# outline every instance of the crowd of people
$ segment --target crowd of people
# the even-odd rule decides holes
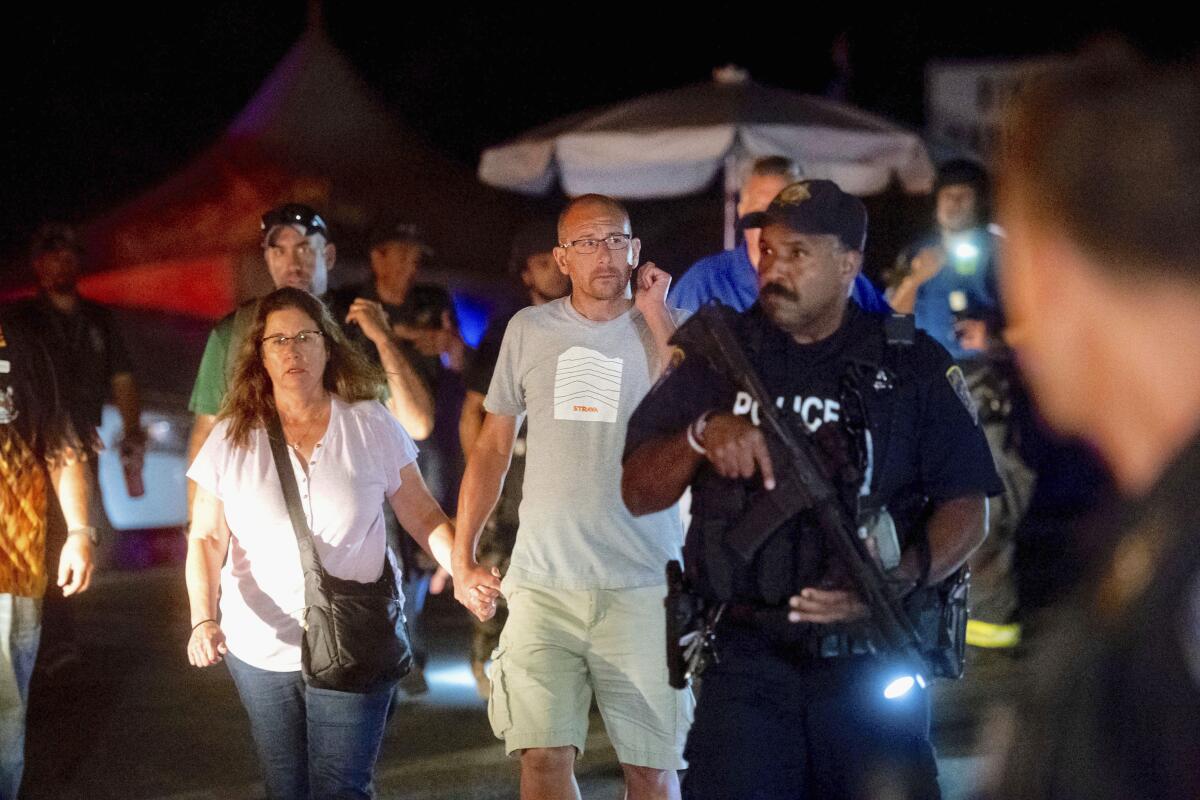
[[[263,213],[261,251],[275,291],[236,308],[211,330],[192,394],[187,582],[192,627],[185,657],[198,668],[225,663],[243,706],[271,798],[367,797],[398,684],[394,673],[353,691],[324,686],[310,672],[315,635],[307,613],[320,575],[402,597],[415,657],[403,690],[425,692],[419,618],[426,594],[447,584],[476,622],[469,660],[495,735],[519,762],[522,798],[578,798],[573,762],[584,752],[592,703],[599,708],[631,798],[939,798],[927,681],[962,671],[964,619],[956,598],[971,565],[985,589],[974,643],[992,647],[1017,626],[1040,654],[1030,692],[996,740],[1005,742],[1003,769],[979,794],[996,797],[1197,797],[1200,787],[1200,567],[1191,494],[1200,397],[1192,334],[1199,334],[1200,72],[1193,64],[1153,65],[1128,52],[1085,54],[1048,72],[1017,99],[996,191],[981,164],[955,159],[940,166],[931,231],[902,250],[881,291],[863,274],[869,218],[862,201],[778,155],[748,164],[738,207],[743,241],[672,278],[643,257],[633,220],[618,199],[592,193],[569,200],[555,221],[534,222],[515,234],[509,268],[529,304],[495,318],[476,350],[464,345],[449,293],[417,279],[429,249],[415,226],[391,220],[370,232],[368,283],[329,292],[338,250],[318,210],[292,202]],[[0,798],[17,798],[22,774],[24,715],[43,614],[89,586],[103,512],[94,491],[100,405],[110,397],[124,420],[119,444],[133,495],[146,439],[133,371],[110,313],[76,292],[82,249],[69,227],[47,225],[31,244],[39,297],[0,312],[0,520]],[[667,633],[681,593],[690,615],[682,642]],[[667,654],[678,648],[694,685],[679,684]],[[1104,503],[1103,523],[1079,524]]]

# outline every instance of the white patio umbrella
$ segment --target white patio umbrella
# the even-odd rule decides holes
[[[726,247],[734,246],[735,206],[740,166],[748,160],[767,155],[785,155],[799,162],[806,177],[832,179],[851,194],[868,195],[882,192],[895,177],[907,193],[929,192],[936,173],[918,135],[880,117],[841,102],[764,86],[751,81],[743,69],[727,67],[714,71],[714,81],[642,97],[604,109],[581,112],[541,126],[509,142],[484,150],[479,167],[479,179],[490,185],[532,195],[547,194],[557,182],[569,197],[593,191],[625,199],[669,198],[701,192],[722,169],[726,196]]]

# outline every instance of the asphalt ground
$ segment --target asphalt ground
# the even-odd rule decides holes
[[[35,675],[30,702],[24,799],[249,800],[263,796],[245,715],[224,666],[201,670],[188,666],[184,650],[190,626],[181,564],[100,573],[91,590],[77,599],[73,607],[81,658],[76,664]],[[377,793],[381,799],[516,798],[518,770],[493,737],[467,665],[468,618],[449,598],[432,598],[427,613],[431,654],[426,673],[432,690],[425,696],[403,700],[389,727],[377,770]],[[935,736],[945,797],[966,797],[989,762],[978,743],[977,724],[987,708],[1014,691],[1015,673],[1008,657],[987,655],[958,683],[935,687]],[[586,753],[576,766],[584,798],[621,798],[620,770],[595,712]]]

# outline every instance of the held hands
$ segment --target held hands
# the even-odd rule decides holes
[[[227,652],[225,635],[219,624],[214,620],[206,620],[195,627],[192,631],[187,647],[188,659],[193,666],[200,667],[205,667],[213,665],[221,661]]]
[[[757,471],[762,473],[764,487],[769,490],[775,487],[773,469],[764,434],[745,417],[724,413],[711,415],[703,432],[702,443],[709,461],[722,477],[734,479],[744,479],[752,477]]]
[[[344,322],[357,324],[369,340],[378,345],[387,341],[390,335],[390,328],[387,316],[380,302],[357,297],[352,304]]]
[[[67,537],[60,554],[57,577],[57,585],[61,588],[64,597],[83,592],[89,587],[94,565],[93,546],[91,541],[87,536],[75,534]]]
[[[500,594],[500,573],[498,568],[494,567],[489,568],[478,564],[473,566],[456,569],[454,577],[454,594],[456,599],[481,621],[489,620],[496,612],[496,601]]]
[[[652,262],[645,262],[637,268],[634,278],[636,286],[634,296],[635,307],[645,315],[665,308],[667,292],[671,282],[671,275],[658,267]]]

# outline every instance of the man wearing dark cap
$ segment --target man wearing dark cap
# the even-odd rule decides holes
[[[684,798],[937,797],[936,766],[928,737],[929,707],[924,685],[911,679],[907,692],[887,698],[886,652],[876,655],[869,610],[845,576],[844,564],[805,511],[781,523],[744,566],[725,546],[724,537],[748,510],[776,488],[777,464],[772,463],[757,409],[734,377],[716,373],[702,355],[682,347],[672,370],[641,403],[630,422],[623,465],[622,497],[634,515],[665,509],[691,486],[693,518],[683,550],[689,589],[710,609],[723,608],[715,630],[717,657],[708,665],[685,755],[690,766],[683,787]],[[825,452],[856,453],[857,477],[836,483],[848,516],[870,535],[881,566],[908,591],[925,591],[953,574],[984,537],[987,501],[1000,487],[960,371],[942,347],[912,326],[910,318],[869,314],[847,298],[860,269],[867,225],[866,208],[828,180],[792,183],[747,224],[761,226],[760,300],[744,314],[721,311],[781,416],[800,435],[812,434]],[[673,341],[687,342],[688,322]]]
[[[989,183],[986,171],[977,162],[958,158],[940,166],[934,191],[936,228],[900,253],[889,281],[888,299],[895,311],[914,315],[917,326],[932,336],[958,360],[976,357],[986,342],[985,322],[997,322],[999,304],[996,280],[997,237],[987,223]]]
[[[556,224],[551,220],[538,220],[523,226],[514,237],[509,264],[509,272],[519,276],[528,298],[528,306],[539,306],[567,295],[571,287],[569,278],[559,270],[552,252],[558,244]],[[513,447],[513,455],[499,500],[485,526],[477,548],[479,564],[506,572],[518,525],[518,509],[522,498],[526,427],[522,425]],[[463,452],[469,453],[477,438],[485,417],[484,401],[491,382],[507,325],[518,309],[513,309],[491,321],[476,350],[470,355],[464,375],[466,390],[459,427],[459,433]],[[473,620],[474,630],[471,647],[471,668],[481,697],[487,699],[491,690],[484,667],[495,647],[507,616],[506,604],[502,596],[498,600],[497,613],[487,621]]]
[[[422,391],[429,397],[430,424],[412,435],[422,441],[417,463],[432,495],[443,508],[455,509],[464,460],[457,433],[463,397],[460,372],[465,353],[451,296],[443,286],[417,282],[419,269],[433,253],[415,224],[387,220],[373,226],[368,234],[368,251],[373,281],[331,293],[330,306],[335,317],[350,320],[369,309],[398,345],[406,361],[411,364]],[[401,529],[390,509],[385,509],[389,540],[396,547],[404,564],[405,611],[416,649],[416,666],[400,685],[409,694],[421,694],[429,689],[422,678],[425,654],[420,618],[436,567]],[[348,331],[351,339],[374,357],[367,327]]]
[[[131,496],[140,496],[146,435],[140,424],[141,405],[131,363],[122,335],[110,309],[80,296],[77,287],[84,250],[74,227],[53,221],[40,227],[31,241],[30,260],[39,284],[37,296],[10,309],[10,319],[37,333],[54,363],[60,393],[74,429],[87,453],[86,460],[94,488],[98,488],[98,449],[102,446],[97,433],[105,400],[111,398],[121,416],[123,428],[116,445],[126,469],[127,490]],[[39,667],[51,673],[80,661],[72,610],[59,594],[49,594],[44,605],[44,636]],[[111,529],[98,491],[92,491],[89,515],[102,533]]]
[[[328,285],[328,273],[335,265],[336,253],[325,220],[310,206],[289,203],[268,211],[262,218],[262,245],[267,269],[276,288],[290,286],[324,297]],[[432,425],[432,400],[389,328],[381,306],[377,301],[363,300],[342,311],[340,319],[371,343],[386,371],[389,391],[388,405],[396,419],[417,439],[426,438]],[[229,377],[239,348],[254,317],[257,301],[249,301],[217,323],[209,337],[188,407],[196,416],[189,448],[189,459],[194,458],[210,432],[227,391]]]
[[[123,420],[120,450],[140,465],[145,442],[145,433],[140,424],[141,404],[125,345],[110,309],[79,296],[77,285],[83,253],[81,244],[73,227],[60,223],[49,223],[40,228],[32,241],[30,256],[40,289],[36,298],[13,309],[14,314],[22,315],[35,330],[39,330],[63,381],[62,392],[75,429],[86,446],[93,449],[105,399],[111,397]]]
[[[707,303],[715,301],[742,312],[755,303],[758,292],[758,271],[760,258],[758,229],[743,223],[748,215],[762,212],[783,188],[801,178],[801,168],[791,158],[775,155],[758,158],[750,166],[740,188],[737,211],[745,239],[734,248],[703,258],[691,266],[672,287],[670,299],[673,306],[692,313]],[[883,313],[888,310],[886,302],[868,278],[861,274],[855,279],[852,298],[868,311]]]

